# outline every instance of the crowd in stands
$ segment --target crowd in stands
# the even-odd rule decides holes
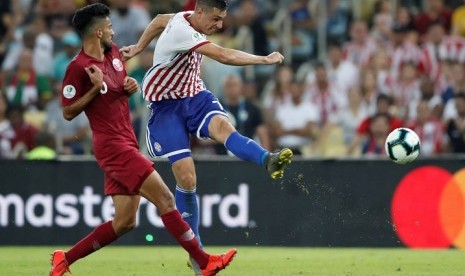
[[[437,0],[366,0],[355,15],[352,0],[230,0],[224,31],[208,38],[221,45],[245,50],[260,55],[283,50],[287,42],[291,47],[285,63],[277,66],[236,67],[223,65],[205,58],[202,69],[202,78],[209,89],[219,97],[232,122],[240,132],[254,139],[269,151],[286,146],[305,157],[337,157],[384,156],[384,140],[393,128],[408,127],[416,131],[422,142],[422,157],[465,152],[465,2]],[[111,19],[115,33],[114,42],[120,47],[136,43],[140,35],[155,15],[193,9],[196,0],[105,0],[1,0],[0,8],[0,159],[53,159],[58,155],[91,155],[92,151],[89,125],[84,113],[70,121],[63,120],[61,108],[62,81],[67,64],[81,50],[81,42],[70,23],[75,10],[87,4],[99,2],[109,5],[112,10]],[[134,128],[140,141],[141,151],[145,150],[145,124],[150,111],[139,93],[129,98]],[[143,53],[127,62],[128,73],[140,82],[152,64],[155,41]],[[192,139],[194,154],[214,155],[229,154],[222,145]],[[325,10],[326,49],[318,49],[321,8]],[[276,23],[282,12],[290,24],[289,33]]]

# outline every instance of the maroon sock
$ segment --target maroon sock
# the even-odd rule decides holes
[[[96,227],[92,232],[77,243],[67,252],[65,254],[66,259],[69,266],[77,260],[86,256],[109,244],[117,239],[118,237],[115,232],[112,225],[112,221],[109,221]]]
[[[209,256],[207,253],[202,250],[197,239],[196,239],[195,235],[189,226],[182,218],[178,210],[174,210],[165,214],[161,215],[162,220],[166,229],[178,242],[190,255],[198,264],[201,269],[205,268],[208,264]]]

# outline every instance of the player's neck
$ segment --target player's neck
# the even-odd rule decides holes
[[[83,50],[85,54],[97,60],[102,61],[104,60],[104,50],[100,43],[92,41],[84,41],[83,46]]]
[[[198,27],[197,16],[197,15],[195,11],[193,13],[186,17],[186,19],[192,27],[193,28],[198,32],[200,32],[200,28]]]

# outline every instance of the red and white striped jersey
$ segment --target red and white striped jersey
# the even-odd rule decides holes
[[[407,62],[412,63],[418,64],[420,60],[422,54],[420,48],[416,45],[412,43],[408,42],[404,42],[400,47],[395,48],[391,45],[388,45],[388,54],[391,60],[391,65],[390,69],[392,75],[396,77],[399,71],[402,64]]]
[[[440,60],[449,60],[463,63],[465,60],[465,39],[459,37],[453,36],[449,36],[444,38],[442,42],[438,45],[429,42],[424,45],[422,49],[422,56],[420,62],[420,69],[430,77],[431,79],[436,80],[438,79],[440,72]]]
[[[348,42],[344,47],[344,58],[352,62],[359,67],[367,66],[369,63],[374,52],[376,51],[377,47],[376,43],[373,39],[369,38],[364,45],[359,45],[352,42]]]
[[[181,12],[174,15],[159,38],[154,52],[153,65],[149,71],[145,75],[142,86],[142,91],[144,99],[148,101],[160,101],[164,99],[180,99],[193,96],[205,89],[204,83],[200,78],[200,68],[203,55],[194,52],[195,49],[209,42],[204,34],[197,32],[190,24],[186,18],[193,12]]]

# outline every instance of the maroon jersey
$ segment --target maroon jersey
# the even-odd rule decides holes
[[[93,143],[95,155],[101,166],[107,160],[129,148],[137,148],[138,144],[133,130],[130,118],[128,100],[128,95],[124,88],[124,79],[127,73],[121,60],[121,57],[116,45],[113,44],[111,50],[106,53],[103,61],[99,61],[85,54],[83,50],[71,61],[67,68],[63,83],[63,87],[62,100],[63,106],[68,106],[77,100],[90,90],[93,85],[84,68],[88,67],[94,64],[102,70],[103,74],[103,87],[100,92],[89,104],[84,111],[89,120],[93,135]]]

